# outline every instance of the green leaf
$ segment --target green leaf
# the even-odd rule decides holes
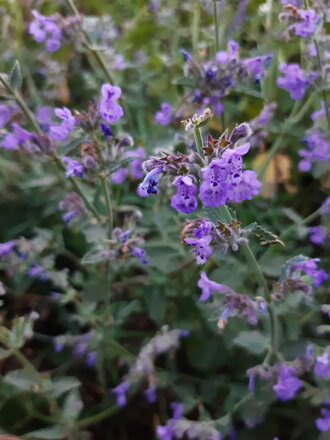
[[[6,350],[2,348],[0,348],[0,360],[4,360],[5,359],[9,356],[11,355],[11,350]]]
[[[82,264],[95,264],[104,261],[108,260],[106,253],[107,249],[101,246],[96,246],[86,253],[83,257],[81,261]]]
[[[37,430],[24,435],[23,438],[30,439],[55,440],[59,440],[64,438],[65,436],[64,428],[61,426],[56,425],[51,427]]]
[[[282,244],[280,245],[284,246],[284,244],[278,237],[278,236],[264,228],[264,227],[260,225],[256,222],[254,222],[246,227],[244,231],[247,231],[249,235],[257,236],[260,240],[260,244],[263,245]]]
[[[21,369],[17,370],[13,370],[8,372],[4,377],[4,382],[22,390],[27,391],[39,391],[40,389],[37,383],[37,375],[32,372]]]
[[[119,168],[124,167],[129,164],[132,160],[136,159],[137,156],[129,156],[131,157],[126,157],[121,159],[115,163],[110,165],[108,169],[108,176],[110,176],[118,170]]]
[[[9,331],[6,327],[0,326],[0,341],[8,347],[12,347],[12,342],[13,336],[10,330]]]
[[[64,403],[62,410],[63,418],[64,421],[69,424],[72,424],[73,421],[77,419],[83,407],[83,404],[79,393],[77,389],[73,389],[68,395],[65,400]]]
[[[81,137],[74,139],[67,144],[62,146],[61,149],[62,154],[66,155],[72,151],[78,146],[82,143],[83,143],[85,138],[86,137],[82,136]]]
[[[65,393],[66,392],[71,390],[80,386],[81,383],[77,378],[73,377],[59,377],[61,378],[57,378],[53,379],[52,384],[52,388],[47,394],[53,397],[57,397]]]
[[[178,77],[173,80],[171,84],[194,88],[197,86],[196,79],[191,77],[187,77],[181,76],[183,77]]]
[[[15,90],[19,90],[21,88],[22,84],[22,75],[20,65],[18,61],[19,60],[16,60],[9,75],[9,83],[11,87]]]
[[[266,350],[269,345],[269,341],[268,337],[257,331],[246,331],[240,333],[233,341],[233,343],[241,347],[254,354],[261,354]]]

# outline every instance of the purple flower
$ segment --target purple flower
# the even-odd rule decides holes
[[[84,172],[84,168],[83,164],[76,160],[72,159],[68,157],[63,157],[62,160],[66,165],[66,176],[69,177],[83,177]]]
[[[314,373],[318,376],[322,377],[326,379],[330,379],[330,362],[329,353],[328,351],[324,351],[324,352],[321,356],[317,356],[316,358],[316,362],[314,368]]]
[[[150,387],[144,391],[144,394],[146,398],[149,403],[155,403],[157,400],[156,392],[156,388],[152,386]]]
[[[15,105],[0,103],[0,128],[3,128],[11,119],[17,110],[17,106]]]
[[[326,409],[327,408],[322,408],[321,411],[321,417],[316,419],[315,422],[316,426],[318,429],[319,430],[325,432],[330,430],[330,410]]]
[[[120,87],[114,86],[108,83],[102,84],[101,93],[102,96],[99,105],[99,112],[102,119],[107,123],[111,124],[115,122],[121,118],[124,114],[123,108],[116,102],[121,96],[121,91]]]
[[[187,214],[191,213],[197,209],[197,200],[195,196],[197,192],[197,187],[194,183],[192,177],[188,176],[178,176],[173,183],[177,188],[177,193],[171,197],[171,207],[179,212],[183,212]]]
[[[213,159],[208,167],[203,169],[202,172],[203,182],[200,187],[199,197],[203,203],[204,206],[218,207],[225,204],[227,199],[227,185],[225,182],[229,173],[229,171],[222,159]]]
[[[245,170],[239,178],[233,179],[228,188],[228,202],[234,202],[238,203],[244,200],[251,200],[253,196],[258,194],[261,187],[261,182],[259,181],[255,172],[250,170]]]
[[[37,264],[32,264],[29,268],[27,274],[31,277],[36,277],[41,281],[47,281],[49,277],[48,276],[45,270],[41,265]]]
[[[308,227],[308,230],[310,241],[315,244],[320,244],[324,243],[327,237],[327,233],[326,229],[322,226],[314,226],[312,227]]]
[[[122,168],[120,168],[112,174],[111,179],[111,181],[115,184],[122,184],[125,180],[127,176],[128,172],[126,169],[121,167]]]
[[[89,366],[93,366],[95,363],[97,359],[97,352],[93,351],[87,354],[86,361],[86,365]]]
[[[295,375],[294,371],[291,367],[281,364],[279,370],[278,382],[273,387],[273,389],[276,393],[278,398],[283,401],[289,400],[293,398],[301,386],[301,382]]]
[[[143,148],[142,147],[138,147],[134,150],[125,152],[125,157],[135,157],[129,164],[130,172],[131,176],[136,179],[140,179],[143,177],[142,160],[145,156],[145,152]]]
[[[264,75],[265,71],[269,66],[270,65],[273,58],[273,55],[262,55],[264,56],[260,56],[244,60],[244,63],[252,74],[254,75],[255,79],[255,80],[259,81]]]
[[[11,253],[16,244],[16,242],[15,240],[11,240],[9,241],[4,243],[0,243],[0,259],[6,256]]]
[[[58,353],[62,351],[64,347],[64,343],[62,338],[60,337],[56,337],[54,340],[54,350],[57,354]]]
[[[132,232],[131,230],[127,230],[119,234],[119,239],[121,243],[125,243],[128,239]]]
[[[113,133],[111,129],[107,124],[101,123],[100,126],[101,131],[103,136],[105,137],[109,137],[113,135]]]
[[[63,221],[68,224],[69,224],[75,219],[80,217],[84,212],[84,206],[81,198],[78,194],[74,192],[69,192],[65,197],[59,204],[59,209],[66,211],[62,216]]]
[[[157,111],[155,115],[155,122],[161,125],[168,125],[171,121],[171,116],[172,108],[170,104],[166,102],[162,102],[164,103],[161,103],[161,110]]]
[[[306,260],[295,263],[291,266],[290,270],[293,274],[296,271],[300,271],[304,272],[313,279],[314,285],[315,287],[319,287],[327,277],[327,275],[323,269],[319,270],[317,267],[317,263],[321,260],[317,258],[313,258],[315,259],[306,259]]]
[[[147,174],[141,184],[141,188],[147,192],[149,194],[157,194],[157,190],[156,187],[158,184],[158,180],[160,175],[163,171],[163,167],[156,167]]]
[[[51,52],[56,52],[60,47],[61,41],[61,30],[53,17],[47,17],[42,15],[35,10],[31,11],[35,19],[29,24],[29,32],[37,43],[45,42],[47,50]]]
[[[281,0],[281,4],[283,5],[287,5],[290,4],[294,6],[298,6],[297,7],[301,6],[302,0]]]
[[[198,238],[202,238],[209,234],[212,230],[213,228],[212,223],[206,220],[202,220],[202,221],[199,225],[194,231],[194,237]]]
[[[146,253],[143,249],[135,247],[131,247],[130,250],[133,256],[137,258],[140,262],[142,264],[147,264],[148,262],[148,260],[146,258]]]
[[[290,96],[292,100],[297,100],[301,99],[304,95],[307,87],[310,83],[318,75],[312,72],[308,74],[301,69],[300,69],[299,65],[294,63],[290,64],[281,63],[279,66],[279,71],[284,75],[277,79],[277,86],[284,89],[288,91]]]
[[[310,170],[314,162],[323,162],[330,159],[330,142],[325,138],[324,134],[320,131],[312,131],[303,139],[306,144],[306,149],[301,149],[297,152],[302,159],[298,164],[299,170],[305,172]]]
[[[115,395],[116,393],[116,401],[117,405],[121,407],[125,406],[127,402],[127,398],[126,394],[130,386],[130,385],[128,382],[124,381],[116,387],[112,389],[112,391]]]
[[[235,293],[231,288],[225,285],[220,284],[216,282],[209,280],[206,273],[205,272],[201,272],[199,281],[198,282],[198,286],[202,291],[202,293],[199,299],[199,301],[204,301],[208,300],[215,290],[216,292],[228,294],[229,293]]]
[[[212,256],[212,249],[210,245],[210,244],[212,240],[212,235],[207,235],[199,239],[193,238],[186,238],[184,239],[185,243],[186,243],[191,246],[195,246],[192,252],[195,255],[197,264],[205,264],[207,259]]]
[[[2,143],[2,147],[8,150],[15,150],[22,146],[24,143],[32,139],[33,135],[27,131],[25,130],[16,123],[12,123],[12,128],[13,132],[12,133],[8,133],[4,138]]]
[[[330,197],[327,197],[322,204],[320,208],[320,211],[322,215],[326,214],[330,214]]]
[[[42,106],[38,107],[36,116],[39,123],[43,125],[47,125],[51,123],[52,117],[52,108],[48,106]]]
[[[60,141],[65,140],[74,128],[75,124],[75,118],[69,109],[65,107],[59,108],[54,109],[55,115],[63,121],[59,124],[50,126],[49,133],[53,140]]]
[[[313,9],[309,9],[305,10],[301,9],[303,10],[299,10],[299,17],[300,21],[289,26],[289,31],[292,29],[297,36],[304,38],[308,37],[314,33],[318,22],[320,17]]]

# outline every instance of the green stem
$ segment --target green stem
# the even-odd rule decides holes
[[[322,86],[322,93],[321,91],[323,101],[324,103],[328,127],[330,133],[330,114],[328,106],[326,91],[325,91]],[[314,36],[314,42],[316,49],[317,54],[317,58],[318,66],[321,77],[322,79],[322,64],[321,53],[320,49],[319,44],[316,38]]]
[[[112,239],[113,222],[112,205],[109,184],[107,180],[107,177],[103,178],[102,179],[102,189],[105,197],[106,203],[107,215],[108,221],[107,219],[108,227],[108,239]]]
[[[278,325],[276,316],[272,304],[270,292],[268,288],[267,282],[259,265],[251,249],[248,244],[246,244],[241,246],[243,252],[248,264],[255,275],[258,283],[261,289],[262,295],[265,301],[269,318],[271,338],[271,349],[272,353],[276,356],[278,351],[278,342],[277,337],[278,333],[277,329]],[[232,219],[231,215],[226,205],[219,207],[220,214],[225,220],[226,222],[230,223]]]
[[[34,366],[25,356],[19,349],[15,349],[14,348],[13,353],[20,362],[24,367],[25,368],[37,377],[41,376],[40,375],[36,368]]]
[[[95,424],[113,415],[118,412],[120,408],[116,405],[113,405],[100,412],[96,414],[83,419],[79,420],[76,422],[75,427],[81,429]]]
[[[215,31],[215,47],[216,53],[220,50],[219,37],[219,28],[218,17],[217,4],[217,0],[213,0],[213,15]]]
[[[202,152],[203,144],[203,139],[201,129],[198,127],[194,127],[193,130],[196,146],[197,153],[201,156],[203,155],[203,150]]]
[[[307,225],[319,216],[321,212],[321,208],[318,208],[318,209],[298,223],[299,226]],[[282,240],[295,229],[297,225],[296,224],[294,224],[290,226],[278,237]]]
[[[193,52],[194,56],[197,56],[197,49],[199,36],[200,24],[200,13],[199,2],[197,2],[194,6],[193,12],[192,23],[192,44]]]

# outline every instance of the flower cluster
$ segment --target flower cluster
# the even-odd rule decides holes
[[[182,53],[185,61],[184,72],[186,76],[193,77],[198,87],[186,96],[193,104],[201,107],[210,106],[215,114],[218,115],[222,113],[223,107],[221,100],[226,95],[237,85],[239,85],[242,81],[246,83],[251,82],[258,81],[263,77],[266,70],[270,64],[273,56],[268,54],[254,57],[241,59],[239,53],[239,44],[235,41],[230,41],[227,46],[227,50],[217,52],[215,58],[200,64],[186,51],[182,49]]]
[[[60,28],[58,24],[58,15],[50,16],[45,16],[41,14],[38,11],[34,10],[32,12],[34,19],[29,26],[29,32],[33,37],[36,42],[40,43],[45,42],[46,49],[50,52],[55,52],[60,48],[61,42],[62,33]]]
[[[223,329],[226,324],[229,317],[236,316],[247,321],[250,324],[255,325],[258,320],[258,312],[264,312],[265,308],[265,304],[262,298],[258,297],[254,300],[246,295],[236,293],[236,292],[229,287],[210,280],[208,278],[205,272],[201,272],[201,276],[197,286],[203,291],[199,299],[201,301],[206,301],[212,296],[215,291],[221,293],[220,297],[217,296],[216,300],[212,307],[221,309],[221,313],[218,317],[218,327]]]
[[[248,243],[247,232],[240,228],[240,223],[233,219],[230,224],[226,224],[219,222],[215,225],[207,219],[200,218],[196,220],[188,221],[182,231],[181,236],[182,241],[190,246],[194,246],[192,252],[196,259],[197,264],[204,264],[209,257],[213,255],[213,249],[221,254],[226,254],[228,250],[237,251],[240,245]]]
[[[166,425],[157,427],[157,434],[160,440],[171,440],[175,438],[181,438],[186,437],[190,439],[207,440],[221,440],[221,433],[214,427],[214,423],[212,421],[198,422],[189,420],[183,417],[183,405],[178,403],[172,403],[172,417],[168,419]]]
[[[284,11],[280,14],[279,18],[280,20],[288,23],[289,25],[284,34],[289,37],[295,35],[304,38],[306,38],[314,34],[318,23],[320,20],[320,16],[312,9],[300,9],[293,7],[291,3],[291,5],[284,6]]]
[[[166,326],[161,329],[161,332],[152,338],[142,349],[138,355],[134,363],[130,368],[128,372],[125,376],[123,382],[111,391],[117,395],[117,404],[123,407],[126,403],[126,394],[129,389],[130,385],[143,379],[146,379],[148,383],[148,387],[145,392],[145,395],[148,401],[152,403],[156,400],[157,376],[156,378],[155,363],[156,357],[167,352],[172,352],[178,348],[181,337],[186,337],[190,333],[184,330],[175,329],[171,330]]]
[[[226,132],[218,139],[214,139],[209,135],[207,141],[204,145],[202,156],[194,151],[187,155],[181,154],[177,156],[164,153],[164,157],[159,159],[155,158],[149,160],[144,163],[144,169],[148,172],[140,187],[148,194],[156,194],[159,177],[163,175],[180,175],[174,179],[173,184],[176,188],[176,193],[171,200],[171,205],[175,210],[189,214],[196,210],[198,205],[196,197],[198,190],[197,183],[201,182],[198,195],[204,207],[218,207],[231,202],[240,202],[244,200],[250,200],[254,195],[258,194],[261,184],[257,178],[256,173],[250,170],[243,170],[243,162],[242,158],[250,149],[249,142],[238,146],[237,141],[249,135],[250,131],[248,124],[241,124],[234,129],[229,137]]]
[[[81,198],[78,194],[74,192],[69,192],[71,193],[66,194],[65,198],[59,203],[60,210],[65,211],[62,217],[63,221],[68,224],[72,224],[75,220],[80,218],[85,212],[85,209]]]
[[[292,63],[291,64],[281,63],[279,66],[279,72],[284,75],[277,78],[277,83],[278,87],[282,88],[288,91],[291,99],[296,100],[300,100],[304,96],[306,89],[309,85],[318,75],[314,72],[306,72],[301,69],[298,64]]]
[[[155,113],[155,121],[160,125],[167,125],[171,122],[172,114],[172,108],[170,104],[166,102],[162,102],[164,103],[161,103],[161,109]]]

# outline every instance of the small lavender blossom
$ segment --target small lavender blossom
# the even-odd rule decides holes
[[[187,214],[191,213],[197,209],[197,200],[195,196],[197,192],[197,187],[194,183],[192,177],[188,176],[178,176],[173,183],[177,188],[177,193],[171,197],[171,204],[172,208],[179,212],[183,212]]]
[[[97,359],[97,352],[93,351],[87,354],[86,361],[86,365],[90,367],[94,365]]]
[[[206,235],[202,237],[197,239],[198,238],[186,238],[185,237],[184,242],[191,246],[195,246],[192,252],[196,258],[196,263],[199,264],[205,264],[207,259],[212,256],[212,248],[210,244],[212,240],[212,235]]]
[[[76,160],[72,159],[68,157],[63,157],[62,160],[65,163],[66,167],[66,176],[69,177],[83,177],[84,171],[84,167],[82,163]]]
[[[317,418],[315,421],[316,427],[317,427],[319,431],[325,432],[330,430],[330,410],[329,410],[325,408],[321,408],[321,417]]]
[[[244,60],[244,63],[247,67],[249,71],[253,74],[256,81],[260,81],[264,76],[266,70],[270,65],[273,58],[273,55],[262,55],[264,56],[260,56]]]
[[[113,135],[113,133],[111,129],[107,124],[101,123],[100,125],[100,129],[102,133],[103,136],[107,138],[108,137],[109,137]]]
[[[302,158],[298,165],[299,170],[305,172],[309,171],[311,169],[314,162],[322,162],[326,161],[330,159],[330,143],[321,131],[317,130],[308,133],[306,137],[302,140],[306,143],[306,148],[298,151],[299,156]]]
[[[126,405],[127,401],[127,397],[126,395],[130,385],[127,381],[123,382],[116,387],[112,389],[112,391],[115,395],[116,393],[116,402],[118,406],[122,407]]]
[[[155,403],[157,400],[156,392],[156,388],[152,386],[150,387],[144,391],[144,394],[146,398],[149,403]]]
[[[45,42],[46,48],[49,52],[53,52],[57,51],[60,47],[62,34],[61,30],[57,24],[55,18],[51,16],[48,17],[44,16],[35,10],[32,10],[32,12],[34,19],[29,26],[29,32],[33,37],[36,42],[40,43]]]
[[[47,281],[49,277],[48,276],[45,270],[41,265],[37,264],[32,264],[29,268],[27,272],[30,277],[35,277],[37,278],[41,281]]]
[[[101,93],[102,96],[99,105],[99,112],[102,119],[107,123],[111,124],[123,117],[124,113],[123,109],[117,102],[121,95],[121,88],[108,83],[102,84]]]
[[[52,108],[48,106],[39,106],[37,110],[36,117],[38,121],[42,126],[46,126],[50,124],[52,119]]]
[[[55,125],[51,125],[49,129],[49,134],[51,138],[57,141],[61,141],[66,139],[74,128],[76,123],[75,118],[72,113],[68,108],[65,107],[61,108],[57,108],[54,110],[55,114],[58,118],[62,120],[61,124]]]
[[[320,245],[325,243],[328,238],[328,242],[329,241],[329,237],[326,228],[320,225],[316,226],[308,227],[309,238],[312,243]]]
[[[220,284],[216,282],[209,280],[206,273],[201,271],[200,278],[197,285],[202,291],[202,293],[199,299],[199,301],[205,301],[209,299],[210,297],[215,291],[221,293],[235,293],[232,289],[225,285]]]
[[[320,19],[320,17],[313,9],[309,9],[305,10],[302,9],[298,11],[298,22],[290,25],[287,31],[290,32],[291,30],[294,31],[295,35],[299,36],[303,38],[306,38],[314,34],[317,25]]]
[[[166,102],[162,102],[164,103],[161,103],[161,110],[157,111],[155,115],[155,121],[160,125],[164,125],[162,126],[168,125],[171,121],[172,108],[170,104]]]
[[[0,258],[1,260],[4,256],[5,257],[11,253],[13,249],[16,245],[16,241],[15,240],[11,240],[9,241],[4,243],[0,243]]]
[[[279,372],[278,381],[273,387],[273,389],[276,393],[279,400],[284,401],[292,399],[296,394],[301,387],[301,382],[296,376],[292,368],[283,364],[281,364],[279,368]]]
[[[82,216],[84,212],[84,206],[81,198],[78,194],[74,192],[69,192],[65,197],[59,204],[59,208],[64,211],[62,218],[65,223],[70,224],[75,220]]]
[[[121,167],[111,175],[111,179],[112,183],[120,185],[121,184],[124,182],[128,174],[128,172],[125,168]]]
[[[320,211],[322,215],[326,214],[330,214],[330,197],[327,197],[322,204],[320,208]]]
[[[143,265],[148,263],[148,261],[146,258],[146,253],[143,249],[135,247],[131,247],[130,250],[133,256],[137,258],[140,262]]]
[[[317,376],[322,377],[325,379],[330,379],[330,359],[329,352],[327,351],[323,351],[325,352],[321,355],[316,357],[316,360],[314,368],[314,372]]]
[[[17,110],[17,106],[12,104],[10,104],[0,103],[0,128],[2,128],[10,121]]]
[[[298,271],[298,275],[299,277],[299,272],[304,272],[313,279],[313,282],[315,287],[319,287],[327,277],[327,275],[323,269],[318,270],[317,265],[320,260],[321,259],[315,258],[313,259],[306,259],[306,260],[295,263],[291,266],[290,271],[293,273],[297,271]]]
[[[298,64],[293,63],[291,64],[281,63],[279,66],[279,72],[284,75],[277,78],[277,86],[284,89],[288,91],[291,99],[295,100],[299,100],[304,96],[306,89],[311,82],[318,75],[312,72],[308,74],[301,69]]]
[[[141,184],[141,188],[147,192],[149,194],[157,194],[157,190],[156,187],[158,183],[159,178],[163,171],[163,167],[156,167],[147,174]]]
[[[33,135],[21,127],[16,123],[12,123],[12,132],[7,134],[4,138],[1,145],[4,149],[11,150],[15,150],[19,148],[24,145],[24,143],[31,140]]]

